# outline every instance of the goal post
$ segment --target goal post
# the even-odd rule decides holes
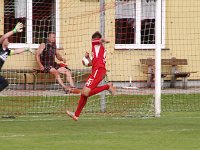
[[[155,115],[156,117],[160,117],[161,111],[161,33],[162,35],[161,29],[162,31],[161,23],[162,19],[161,14],[162,16],[162,12],[161,7],[162,9],[161,1],[163,0],[156,0],[156,15],[155,32],[155,43],[156,47],[155,52]]]
[[[100,0],[100,31],[103,37],[105,36],[105,0]],[[101,104],[100,102],[101,106],[101,112],[105,112],[106,110],[106,94],[107,93],[103,92],[101,94]],[[101,84],[105,84],[106,83],[105,80],[105,78],[101,83]]]

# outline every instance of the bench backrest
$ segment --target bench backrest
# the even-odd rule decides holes
[[[187,59],[180,59],[172,58],[170,59],[161,59],[161,65],[169,65],[173,66],[182,65],[188,65]],[[155,59],[149,58],[145,59],[140,59],[140,63],[143,65],[151,66],[155,65]]]

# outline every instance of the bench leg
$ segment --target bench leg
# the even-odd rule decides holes
[[[164,89],[164,78],[161,78],[161,89]]]
[[[182,80],[182,85],[183,89],[187,89],[187,85],[188,81],[187,77],[183,77]]]
[[[150,88],[151,88],[152,84],[154,80],[153,67],[152,65],[149,65],[148,68],[147,82],[147,87]]]
[[[151,88],[151,85],[153,81],[153,75],[152,74],[148,74],[147,79],[147,87],[150,88]]]
[[[149,78],[147,78],[147,87],[150,88],[151,86],[151,80],[150,82]]]
[[[174,76],[172,76],[170,86],[170,88],[175,88],[176,81],[176,77]]]
[[[36,88],[36,74],[33,73],[33,90],[37,89]]]
[[[26,88],[27,84],[27,76],[25,72],[24,75],[24,81],[25,79],[24,84],[24,90],[28,89]]]

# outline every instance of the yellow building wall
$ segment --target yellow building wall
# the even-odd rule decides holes
[[[61,16],[60,22],[61,20],[61,44],[64,49],[64,55],[68,62],[70,68],[78,69],[80,68],[84,68],[82,64],[82,59],[85,54],[85,52],[90,52],[91,50],[91,37],[94,32],[98,30],[99,30],[100,25],[99,10],[99,3],[95,1],[87,1],[73,0],[75,1],[69,0],[62,0],[60,5],[61,9],[60,18]]]
[[[173,1],[167,0],[166,5],[166,47],[170,48],[169,52],[162,53],[164,57],[171,57],[184,58],[188,59],[188,63],[189,65],[184,67],[185,70],[190,71],[199,71],[200,69],[199,65],[197,64],[200,64],[200,52],[199,48],[200,44],[200,37],[199,39],[200,31],[200,24],[199,20],[200,12],[199,10],[200,6],[200,1],[190,0],[192,1],[176,1],[178,0]],[[199,72],[195,74],[191,74],[191,79],[193,79],[200,78],[200,72]]]
[[[81,60],[84,55],[85,51],[91,51],[91,36],[95,31],[100,30],[100,23],[99,2],[96,0],[89,0],[91,1],[85,0],[84,1],[76,0],[73,1],[69,0],[65,1],[63,0],[61,8],[61,42],[64,49],[65,56],[68,60],[70,68],[84,68],[82,65]],[[145,78],[143,73],[140,71],[141,67],[139,63],[139,58],[143,58],[146,54],[153,57],[154,53],[152,50],[148,51],[136,51],[130,50],[126,51],[114,50],[115,42],[115,5],[114,0],[107,0],[105,8],[106,12],[105,21],[105,34],[107,39],[112,42],[105,46],[107,51],[107,61],[106,65],[108,70],[109,70],[108,75],[108,80],[121,81],[130,80],[130,76],[134,81],[134,78],[138,80]]]
[[[174,1],[166,0],[165,6],[166,4],[165,33],[166,31],[165,38],[165,48],[162,52],[162,58],[168,59],[174,57],[179,58],[183,58],[188,59],[188,66],[181,66],[178,68],[182,71],[199,71],[200,69],[198,64],[200,63],[200,53],[199,49],[200,41],[199,35],[200,29],[200,24],[199,19],[200,13],[199,9],[200,7],[200,3],[194,0],[188,1]],[[109,20],[106,20],[106,35],[112,38],[112,42],[109,48],[110,53],[108,61],[108,68],[113,68],[109,74],[110,80],[124,81],[124,80],[128,81],[131,77],[132,80],[146,80],[146,76],[142,72],[142,68],[140,64],[139,60],[143,58],[154,57],[155,50],[127,50],[123,51],[113,49],[114,45],[115,29],[114,19],[115,13],[115,7],[111,8],[113,0],[106,1],[108,9],[106,10],[106,14],[111,15],[107,17],[113,19]],[[200,72],[191,74],[190,79],[200,79]],[[163,67],[162,70],[166,70]]]
[[[2,35],[4,30],[3,31],[4,17],[4,12],[3,14],[4,10],[4,1],[2,0],[0,0],[0,35]]]
[[[200,23],[199,19],[200,13],[199,9],[200,7],[200,2],[195,0],[187,1],[175,1],[167,0],[166,2],[165,35],[166,43],[165,48],[170,50],[162,50],[162,58],[169,58],[173,57],[180,58],[184,58],[188,59],[188,66],[179,67],[184,71],[199,71],[200,57],[199,45],[200,41],[199,34],[200,36]],[[76,69],[80,68],[84,68],[81,61],[86,51],[91,52],[91,36],[95,31],[100,30],[99,3],[97,0],[60,0],[60,44],[63,49],[60,53],[66,58],[70,68]],[[154,57],[154,50],[114,50],[115,42],[115,0],[106,0],[105,32],[106,38],[112,42],[106,45],[107,53],[107,59],[108,79],[115,81],[129,81],[130,79],[135,80],[146,80],[146,75],[143,74],[139,59],[150,57]],[[4,67],[9,68],[33,68],[37,67],[34,56],[30,53],[26,53],[8,58]],[[0,16],[0,31],[2,34],[3,28],[3,1],[0,0],[0,9],[1,7]],[[190,79],[199,79],[200,75],[199,72],[191,75]]]

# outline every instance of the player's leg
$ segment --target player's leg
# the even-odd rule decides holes
[[[90,77],[92,78],[89,80],[93,81],[87,84],[86,82],[86,86],[90,88],[91,90],[88,95],[85,96],[91,96],[101,92],[105,90],[108,90],[113,96],[115,93],[115,88],[114,88],[112,83],[108,83],[108,84],[102,86],[98,86],[97,88],[97,86],[105,77],[106,73],[106,69],[104,68],[99,68],[95,74],[94,78]]]
[[[49,72],[54,75],[59,84],[61,85],[64,90],[68,90],[68,88],[63,82],[60,76],[60,73],[54,68],[50,68]]]
[[[116,93],[116,88],[114,87],[112,82],[110,82],[109,84],[108,82],[109,88],[108,90],[111,95],[115,95]]]
[[[85,105],[87,101],[87,98],[89,98],[83,95],[81,95],[79,101],[77,108],[75,112],[75,113],[68,111],[66,112],[68,116],[70,116],[73,120],[77,121]]]
[[[8,85],[8,81],[2,76],[0,76],[0,91],[4,90]]]
[[[90,91],[89,96],[91,96],[99,93],[105,90],[108,90],[109,89],[109,85],[107,83],[106,85],[100,86],[99,86],[95,88]]]
[[[88,97],[82,94],[81,93],[81,97],[80,97],[78,105],[76,110],[75,113],[68,111],[66,112],[68,116],[70,116],[73,120],[77,121],[83,109],[86,104]],[[91,93],[88,95],[92,96],[90,95],[101,92],[103,90],[110,90],[112,85],[112,83],[107,83],[109,84],[99,87],[96,88],[91,91],[91,89],[87,87],[84,87],[82,91],[84,91],[84,93]],[[112,92],[114,93],[113,90]]]
[[[82,111],[82,110],[86,104],[87,100],[88,97],[101,92],[105,90],[108,90],[114,94],[114,88],[112,84],[112,83],[107,84],[102,86],[97,87],[97,86],[104,78],[106,74],[106,70],[104,68],[100,68],[97,70],[93,71],[91,75],[88,78],[86,82],[85,86],[82,90],[82,93],[76,110],[75,113],[68,111],[67,110],[67,115],[74,119],[73,120],[77,121],[79,116]]]
[[[101,86],[95,88],[90,91],[89,96],[91,96],[101,92],[105,90],[108,90],[111,95],[115,95],[116,90],[112,83],[111,82],[105,85]]]
[[[73,120],[77,121],[79,116],[80,116],[81,113],[83,109],[86,104],[88,97],[82,94],[81,94],[77,108],[75,112],[75,113],[68,111],[66,112],[68,116],[70,116]],[[91,90],[87,87],[85,87],[81,90],[85,92],[85,93],[89,93],[90,91]]]
[[[79,101],[77,108],[75,112],[75,116],[78,117],[79,117],[81,112],[82,112],[82,110],[86,104],[87,102],[88,96],[85,95],[85,94],[90,92],[92,90],[90,88],[86,87],[85,86],[82,90],[82,91]]]
[[[71,71],[65,68],[65,67],[61,67],[57,69],[59,73],[67,75],[66,76],[66,78],[69,83],[71,87],[74,87],[74,83],[72,78]]]
[[[91,82],[93,82],[94,77],[95,73],[96,72],[92,72],[89,76],[84,87],[83,88],[81,92],[81,94],[77,108],[75,112],[75,113],[68,111],[66,111],[66,114],[72,118],[73,120],[77,121],[79,116],[80,116],[81,113],[83,108],[84,108],[85,105],[87,101],[88,96],[91,90],[90,88],[85,85],[91,85],[90,81]]]
[[[72,119],[77,118],[78,121],[78,116],[79,118],[81,111],[82,113],[82,110],[86,104],[88,98],[89,97],[84,95],[88,95],[91,96],[101,92],[105,90],[107,90],[111,89],[112,83],[108,83],[108,84],[98,87],[97,87],[92,90],[90,88],[86,87],[83,88],[82,93],[85,93],[80,95],[82,96],[80,97],[78,105],[74,115],[75,116],[71,118],[74,118]],[[114,89],[112,92],[114,93]]]
[[[67,110],[66,113],[69,117],[71,117],[74,121],[78,121],[78,117],[75,116],[75,113]]]
[[[102,69],[102,71],[98,69],[97,70],[93,70],[93,71],[89,76],[83,89],[82,88],[81,96],[79,100],[79,102],[76,110],[75,113],[74,113],[67,111],[67,115],[71,117],[76,121],[78,120],[78,118],[80,115],[82,111],[82,110],[86,104],[88,97],[89,95],[90,97],[90,93],[92,90],[90,89],[93,89],[101,82],[104,77],[106,73],[106,70],[104,69]],[[106,86],[102,86],[97,88],[93,94],[94,96],[94,93],[97,93],[102,91],[106,89],[109,89],[109,87],[107,84]]]
[[[104,68],[100,68],[98,69],[93,71],[91,75],[88,78],[86,82],[85,86],[82,90],[80,100],[79,98],[79,103],[76,110],[75,115],[75,116],[79,117],[80,114],[87,101],[87,99],[88,97],[101,92],[105,90],[108,90],[110,86],[108,84],[101,86],[97,87],[98,85],[104,78],[106,74],[106,69]]]
[[[66,94],[70,93],[79,94],[80,92],[80,90],[74,86],[74,83],[72,78],[71,71],[70,70],[65,68],[66,67],[60,67],[56,70],[60,73],[66,75],[67,81],[69,82],[70,86],[70,88],[69,86],[66,92],[69,92]]]

